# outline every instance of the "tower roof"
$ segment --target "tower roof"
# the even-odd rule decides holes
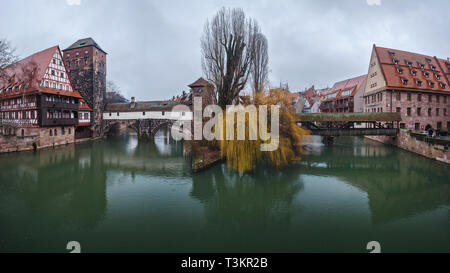
[[[106,54],[108,54],[90,37],[88,38],[80,39],[67,48],[62,51],[65,51],[80,48],[92,46],[96,47],[98,49]]]
[[[204,87],[212,84],[210,83],[202,77],[201,77],[193,83],[187,86],[192,88],[197,87]]]

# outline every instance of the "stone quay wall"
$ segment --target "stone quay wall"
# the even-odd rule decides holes
[[[62,127],[58,126],[59,127],[31,128],[19,128],[7,135],[0,133],[0,153],[16,152],[21,151],[33,150],[50,147],[69,144],[75,142],[75,130],[74,126],[70,126],[64,127],[64,135]],[[22,130],[24,130],[24,134],[22,136]]]
[[[366,136],[367,138],[387,144],[396,146],[400,148],[429,158],[449,164],[450,164],[450,153],[448,145],[432,143],[417,139],[416,137],[410,135],[410,133],[406,130],[400,130],[399,134],[395,137],[387,136]]]

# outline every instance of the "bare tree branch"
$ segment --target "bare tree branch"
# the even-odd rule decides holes
[[[211,20],[206,22],[204,29],[204,33],[201,39],[202,57],[202,66],[204,73],[208,80],[214,84],[219,105],[224,108],[228,105],[232,104],[234,100],[245,87],[249,77],[255,55],[254,51],[260,34],[260,30],[256,21],[252,19],[247,19],[242,9],[232,9],[222,8]]]

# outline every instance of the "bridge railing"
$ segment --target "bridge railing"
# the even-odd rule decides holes
[[[359,123],[368,122],[398,122],[402,120],[400,113],[396,112],[361,112],[357,113],[304,113],[296,115],[296,121],[299,122],[355,122]]]

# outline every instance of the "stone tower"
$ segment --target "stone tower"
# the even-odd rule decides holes
[[[64,60],[69,73],[70,79],[75,90],[79,91],[88,104],[93,110],[93,114],[91,118],[91,126],[93,137],[98,137],[103,135],[102,124],[102,112],[104,105],[106,90],[106,75],[107,71],[106,66],[106,57],[107,53],[91,38],[87,38],[79,40],[64,50]]]

